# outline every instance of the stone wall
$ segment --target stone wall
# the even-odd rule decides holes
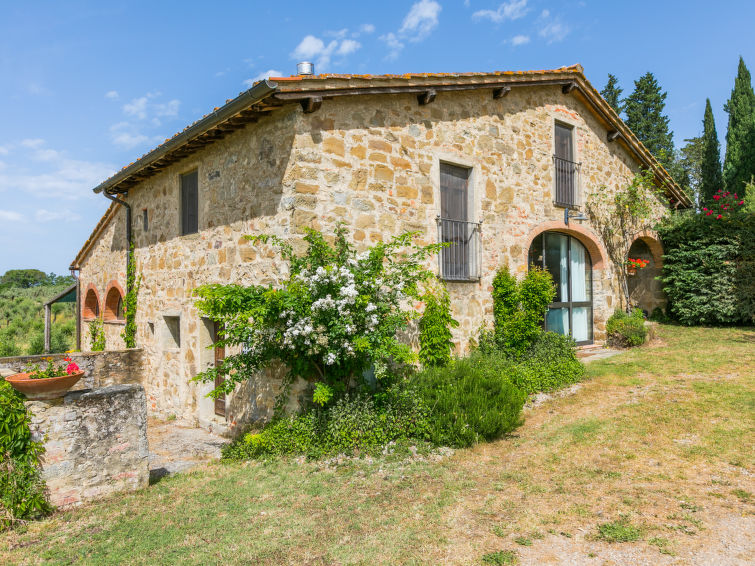
[[[51,502],[58,507],[72,506],[113,493],[147,487],[149,479],[149,455],[147,437],[147,413],[144,389],[138,384],[124,384],[88,391],[69,392],[64,398],[51,401],[27,401],[26,405],[33,415],[31,427],[34,438],[44,442],[43,475],[50,493]]]
[[[607,130],[579,99],[563,94],[560,85],[515,88],[503,99],[494,99],[487,90],[439,93],[434,103],[420,107],[414,94],[341,97],[326,101],[316,113],[304,114],[298,105],[287,106],[188,157],[129,190],[128,198],[134,210],[147,209],[150,219],[148,232],[138,220],[134,222],[135,256],[142,283],[139,299],[137,343],[144,348],[149,402],[154,412],[217,422],[205,393],[210,386],[190,383],[191,377],[212,363],[211,334],[193,303],[192,290],[205,283],[275,284],[288,270],[271,247],[253,245],[242,237],[247,234],[273,233],[302,250],[305,226],[330,232],[338,221],[346,223],[358,248],[410,230],[422,232],[422,243],[436,242],[440,202],[439,171],[441,161],[471,168],[471,220],[482,222],[480,277],[475,281],[447,283],[455,318],[461,323],[453,335],[459,352],[465,351],[481,324],[492,322],[491,282],[496,270],[504,264],[520,275],[527,271],[527,253],[532,239],[546,228],[572,234],[585,244],[593,257],[594,340],[605,339],[605,321],[620,301],[614,270],[589,222],[563,225],[564,209],[554,205],[554,123],[559,122],[573,126],[575,161],[581,162],[580,200],[594,190],[612,191],[627,184],[640,167],[621,142],[606,142]],[[81,263],[82,290],[92,283],[102,298],[112,280],[124,282],[125,248],[124,210],[119,210]],[[280,381],[272,375],[262,375],[228,401],[230,422],[267,417]],[[179,176],[197,168],[200,188],[199,233],[181,236],[179,224]]]
[[[58,364],[62,363],[63,358],[69,357],[86,373],[76,385],[74,389],[94,389],[119,384],[142,383],[144,372],[144,358],[142,348],[122,350],[113,350],[97,352],[78,352],[67,354],[57,354],[9,357],[0,358],[0,371],[3,375],[25,371],[27,367],[36,364],[43,366],[49,357]]]

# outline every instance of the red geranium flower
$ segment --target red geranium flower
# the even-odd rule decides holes
[[[720,219],[722,218],[722,215],[720,214],[715,218]]]
[[[712,213],[712,212],[710,209],[706,214],[706,216],[710,216]]]
[[[720,195],[715,195],[713,197],[715,200],[719,200],[721,198]]]

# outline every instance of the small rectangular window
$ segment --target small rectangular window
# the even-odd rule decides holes
[[[164,349],[179,349],[181,345],[180,320],[180,316],[164,316],[165,328],[162,337],[162,344]]]
[[[146,233],[147,232],[149,228],[148,217],[148,211],[145,207],[142,212],[143,225],[143,229]]]
[[[452,280],[468,280],[477,278],[475,262],[479,225],[471,221],[470,212],[470,189],[469,184],[471,169],[445,163],[440,163],[440,186],[441,208],[438,223],[440,242],[450,244],[441,250],[440,258],[441,278]]]
[[[181,235],[196,233],[198,230],[198,171],[194,171],[180,176],[180,181],[181,189],[180,193],[181,203]]]

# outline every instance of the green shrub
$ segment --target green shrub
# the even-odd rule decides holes
[[[7,528],[20,520],[39,518],[51,511],[40,469],[39,459],[43,451],[41,443],[33,441],[29,427],[30,419],[22,398],[4,379],[0,378],[0,530]]]
[[[429,368],[415,376],[412,381],[430,411],[430,438],[435,444],[463,447],[485,440],[493,440],[516,428],[521,422],[521,412],[526,395],[510,382],[501,364],[507,360],[496,360],[491,363],[480,363],[485,357],[456,360],[446,368]]]
[[[225,459],[238,459],[261,458],[272,456],[303,455],[314,458],[336,454],[377,453],[389,442],[410,439],[425,440],[429,439],[428,412],[418,396],[413,390],[401,384],[373,397],[361,395],[345,395],[326,407],[314,407],[298,415],[278,418],[269,424],[260,432],[246,434],[224,450],[223,455]]]
[[[422,298],[425,303],[425,308],[419,323],[419,342],[420,346],[419,359],[424,367],[444,367],[451,361],[451,351],[453,346],[451,328],[458,326],[458,322],[452,318],[450,307],[450,298],[444,288],[438,291],[425,293]]]
[[[533,266],[522,281],[518,283],[514,275],[510,274],[507,267],[500,268],[493,281],[494,335],[497,347],[513,357],[520,357],[530,345],[534,343],[542,332],[542,322],[548,307],[555,295],[555,288],[550,274],[546,271]],[[481,335],[480,342],[484,341],[485,337]]]
[[[538,339],[526,352],[522,359],[515,367],[510,379],[518,388],[529,394],[544,391],[552,391],[564,386],[578,382],[584,377],[585,369],[582,363],[577,359],[575,342],[571,337],[551,332],[543,332]]]
[[[647,335],[647,330],[644,324],[644,315],[641,309],[636,308],[630,315],[623,310],[617,309],[611,316],[606,323],[606,331],[609,345],[616,347],[628,347],[639,346],[645,342]]]
[[[659,231],[665,251],[661,281],[669,300],[669,314],[682,323],[688,325],[750,324],[755,322],[755,229],[755,214],[739,212],[721,219],[703,214],[677,215],[660,227]]]
[[[103,327],[103,321],[97,318],[89,322],[88,327],[90,338],[90,346],[92,351],[101,351],[105,350],[106,344],[106,338]]]

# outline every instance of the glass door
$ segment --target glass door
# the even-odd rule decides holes
[[[553,278],[556,289],[556,295],[546,314],[545,323],[546,330],[572,336],[578,344],[592,343],[593,338],[592,315],[592,267],[590,258],[585,247],[577,240],[569,235],[557,232],[546,232],[536,237],[530,249],[529,258],[530,265],[535,265],[548,270]]]

